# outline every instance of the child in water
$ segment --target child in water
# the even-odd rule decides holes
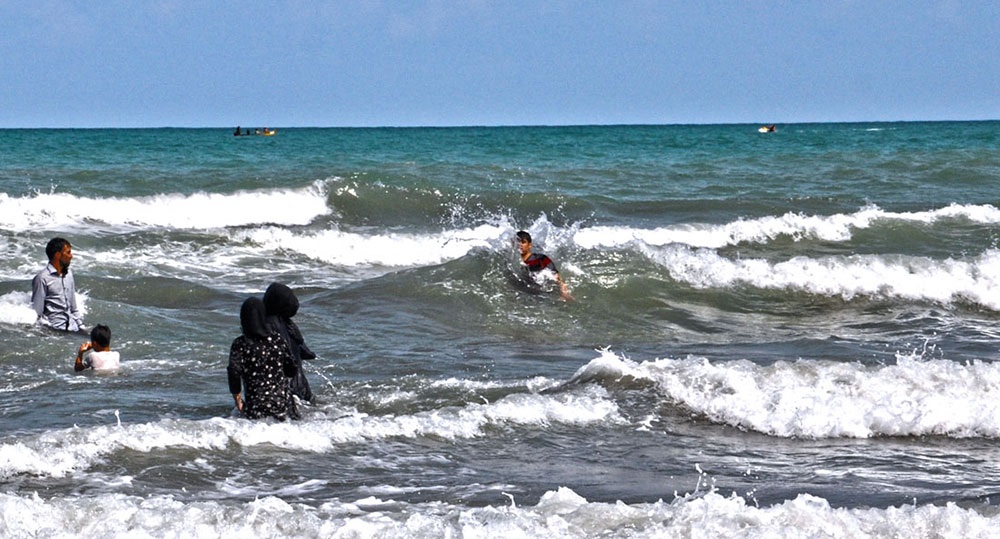
[[[91,340],[82,344],[77,354],[74,367],[75,371],[81,371],[87,368],[92,368],[96,370],[113,370],[118,368],[120,364],[120,358],[119,353],[110,349],[111,331],[107,325],[98,324],[91,331]]]

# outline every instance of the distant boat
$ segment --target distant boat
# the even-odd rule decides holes
[[[766,125],[759,127],[758,132],[762,133],[775,132],[775,124],[770,124],[772,125]]]

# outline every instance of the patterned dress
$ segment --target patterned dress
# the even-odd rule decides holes
[[[261,340],[248,339],[245,335],[238,336],[232,343],[227,371],[231,393],[238,393],[242,382],[243,394],[243,414],[250,419],[272,417],[283,420],[289,417],[298,418],[298,413],[290,394],[287,373],[294,372],[295,367],[286,343],[278,334],[272,334]]]

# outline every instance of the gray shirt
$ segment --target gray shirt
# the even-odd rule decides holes
[[[34,277],[32,285],[32,303],[40,322],[56,329],[75,332],[83,328],[82,318],[77,307],[75,295],[75,282],[71,271],[67,270],[66,275],[60,275],[52,264],[47,264],[46,268],[42,270]]]

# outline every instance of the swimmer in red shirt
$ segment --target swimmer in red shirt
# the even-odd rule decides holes
[[[567,284],[562,279],[552,259],[546,255],[541,253],[532,253],[532,240],[529,233],[523,230],[516,233],[516,241],[519,246],[521,258],[529,273],[529,276],[547,270],[552,272],[559,287],[561,296],[564,300],[571,301],[574,299],[569,292]]]

